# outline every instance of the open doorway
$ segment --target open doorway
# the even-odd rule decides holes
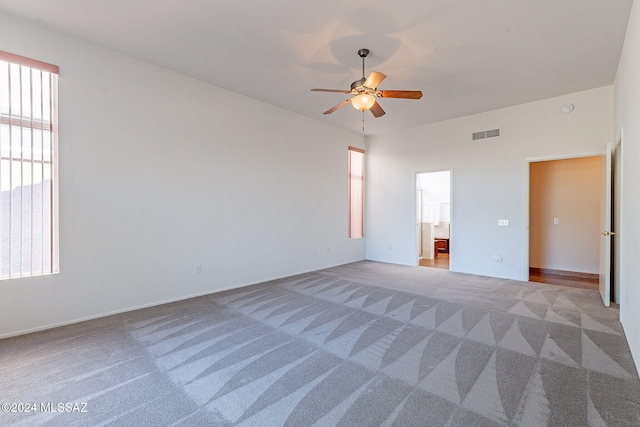
[[[600,177],[601,171],[600,159],[597,155],[591,157],[571,158],[534,162],[530,163],[529,214],[529,280],[531,281],[597,290],[599,270]]]
[[[451,174],[449,170],[416,174],[416,225],[418,265],[422,266],[446,269],[450,268],[451,241],[450,237],[451,223]]]

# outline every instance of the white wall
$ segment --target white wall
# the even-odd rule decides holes
[[[451,270],[521,280],[527,280],[528,248],[526,222],[528,214],[528,164],[526,160],[599,153],[613,138],[613,87],[610,86],[404,130],[390,134],[368,137],[367,142],[367,259],[410,265],[416,265],[415,244],[415,172],[452,169]],[[471,133],[501,127],[501,137],[472,142]],[[567,114],[561,112],[561,105],[571,102],[575,105],[574,112]],[[509,219],[509,227],[497,227],[497,219]],[[504,262],[496,262],[493,258],[499,252]]]
[[[622,168],[620,225],[618,236],[620,240],[620,316],[636,365],[640,368],[640,265],[637,260],[640,253],[640,178],[640,107],[640,2],[634,1],[629,21],[624,45],[615,82],[615,117],[616,141],[619,141],[622,134]]]
[[[347,146],[364,147],[364,138],[254,100],[0,14],[0,49],[59,65],[60,145],[60,273],[54,276],[0,281],[0,337],[200,294],[208,293],[365,258],[365,240],[347,240]],[[195,274],[195,264],[202,264],[202,274]]]

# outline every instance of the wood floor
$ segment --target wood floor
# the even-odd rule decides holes
[[[431,259],[419,259],[419,265],[422,266],[436,268],[445,269],[449,269],[449,253],[439,253],[437,258]]]
[[[572,287],[584,289],[595,290],[599,290],[599,280],[598,275],[594,274],[581,273],[565,271],[534,268],[529,268],[529,281],[534,282],[552,284]]]

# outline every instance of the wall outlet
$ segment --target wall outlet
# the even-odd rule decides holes
[[[196,264],[195,267],[195,273],[197,274],[201,274],[201,266],[200,264]]]
[[[508,219],[498,219],[498,226],[508,226],[509,224],[509,223]]]

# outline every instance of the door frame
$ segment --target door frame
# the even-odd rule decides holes
[[[588,152],[550,156],[535,157],[525,158],[524,163],[524,203],[523,240],[524,244],[523,253],[523,270],[521,273],[521,281],[529,282],[530,255],[529,251],[530,235],[530,172],[531,163],[558,160],[565,160],[589,157],[599,157],[603,151]]]
[[[611,279],[614,263],[612,262],[613,246],[613,184],[614,174],[613,176],[614,149],[613,144],[608,143],[600,156],[601,171],[600,172],[600,222],[599,251],[599,291],[605,306],[609,308],[611,301],[611,296],[613,283]]]
[[[621,197],[621,193],[623,177],[622,170],[623,165],[624,141],[624,129],[620,128],[620,138],[614,143],[613,170],[613,230],[616,234],[613,240],[613,266],[612,264],[614,282],[613,286],[614,302],[617,304],[621,304],[624,285],[621,280],[620,261],[620,232],[621,216],[623,201]]]
[[[441,172],[449,172],[449,190],[450,198],[449,202],[450,214],[450,229],[449,236],[450,246],[451,248],[451,243],[454,232],[453,221],[454,214],[453,199],[454,194],[453,191],[453,182],[454,178],[453,167],[446,167],[442,168],[438,168],[416,171],[414,173],[413,187],[414,207],[414,217],[413,228],[415,233],[414,238],[414,242],[416,246],[413,251],[415,258],[415,266],[419,267],[419,256],[417,250],[417,242],[419,237],[419,233],[417,229],[417,225],[419,220],[418,215],[418,194],[419,190],[418,185],[418,175],[423,174]],[[450,249],[449,254],[449,271],[453,271],[453,258]]]

